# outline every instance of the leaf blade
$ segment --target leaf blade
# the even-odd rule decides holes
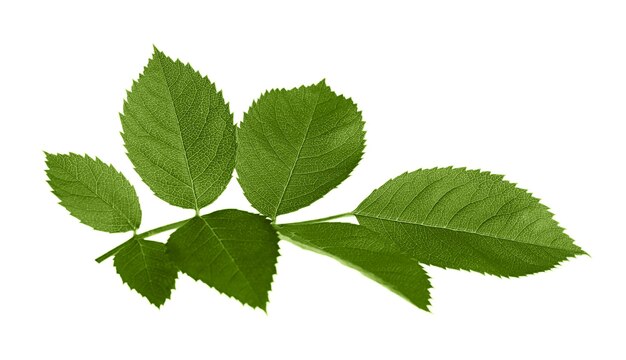
[[[460,168],[434,168],[405,173],[389,181],[373,192],[353,211],[359,223],[392,239],[407,253],[423,263],[446,268],[463,269],[503,276],[521,276],[547,270],[570,257],[584,253],[552,218],[548,208],[527,192],[504,180],[502,176],[479,171]]]
[[[279,215],[295,211],[312,203],[322,197],[346,179],[361,159],[364,147],[363,123],[360,112],[351,100],[336,94],[323,81],[315,85],[288,90],[270,90],[255,101],[246,113],[238,131],[237,170],[238,180],[248,200],[260,212],[274,219]]]
[[[393,241],[385,238],[363,226],[345,223],[332,222],[326,223],[278,225],[279,232],[301,247],[318,252],[334,258],[342,263],[359,271],[421,309],[428,311],[430,300],[429,290],[430,286],[429,278],[426,272],[418,262],[410,258],[399,250]]]
[[[264,217],[238,210],[228,209],[193,218],[173,233],[167,243],[168,254],[180,270],[195,279],[201,281],[223,293],[236,299],[245,304],[265,310],[273,276],[276,271],[275,265],[278,254],[278,239],[275,231],[268,220]]]
[[[97,230],[114,233],[136,230],[141,224],[141,211],[138,199],[134,188],[124,176],[110,165],[103,163],[100,159],[74,154],[52,154],[46,153],[46,158],[48,182],[53,192],[59,199],[62,206],[83,223]]]
[[[149,302],[158,307],[162,306],[171,295],[171,291],[174,289],[178,271],[167,255],[165,244],[158,242],[137,238],[135,237],[116,253],[114,259],[114,265],[123,282],[138,293],[146,298]]]
[[[124,104],[124,113],[120,114],[123,130],[122,136],[130,159],[141,178],[158,197],[176,206],[198,210],[214,201],[223,191],[231,179],[235,161],[235,126],[228,105],[214,84],[194,70],[191,66],[170,58],[155,48],[154,53],[138,80],[134,82]]]

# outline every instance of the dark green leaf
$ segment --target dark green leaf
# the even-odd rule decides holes
[[[179,269],[196,280],[200,280],[219,291],[253,307],[265,309],[278,255],[278,237],[273,227],[265,217],[238,210],[228,209],[193,218],[171,235],[167,244],[169,256]]]
[[[336,259],[346,265],[356,269],[409,301],[418,307],[427,310],[429,303],[429,292],[430,284],[428,276],[418,262],[410,258],[399,250],[394,242],[362,226],[344,223],[315,223],[317,224],[285,225],[277,226],[280,232],[296,244],[304,248],[325,254]]]
[[[178,271],[167,255],[165,244],[158,242],[142,239],[135,237],[117,252],[114,258],[114,266],[124,282],[128,284],[130,288],[135,290],[140,294],[147,298],[155,306],[160,307],[170,296],[172,290],[174,289]]]
[[[185,208],[200,209],[215,200],[223,191],[230,180],[234,166],[236,150],[235,131],[232,115],[221,93],[217,91],[215,85],[195,71],[189,65],[171,59],[155,48],[154,55],[128,94],[122,117],[123,136],[129,157],[141,177],[157,196],[173,205]]]
[[[436,168],[406,173],[391,180],[375,191],[358,206],[354,213],[361,224],[384,235],[393,240],[407,253],[421,262],[447,268],[464,269],[504,276],[519,276],[547,270],[569,257],[584,253],[553,219],[552,213],[528,192],[507,181],[501,176],[475,170],[471,171],[459,168]]]
[[[245,115],[238,134],[237,172],[239,181],[249,202],[262,213],[272,218],[304,207],[319,199],[346,179],[360,160],[364,149],[364,134],[361,114],[351,100],[335,94],[323,81],[316,85],[287,90],[272,90],[264,94],[253,104]]]
[[[135,230],[141,225],[141,212],[138,198],[133,187],[123,175],[117,171],[110,165],[105,164],[101,160],[70,153],[71,154],[46,154],[47,171],[48,181],[54,193],[60,200],[60,204],[83,223],[97,230],[114,233]]]

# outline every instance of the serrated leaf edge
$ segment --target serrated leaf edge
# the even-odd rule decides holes
[[[46,182],[50,185],[51,179],[49,174],[51,170],[49,165],[50,157],[57,156],[75,156],[88,159],[95,162],[99,162],[112,170],[116,173],[129,185],[137,199],[139,198],[133,185],[124,175],[121,171],[119,171],[110,163],[105,162],[98,157],[92,157],[86,153],[82,155],[77,153],[71,152],[65,154],[59,153],[49,153],[44,150],[46,168],[45,171],[47,178]],[[99,230],[84,222],[63,204],[63,200],[60,199],[56,191],[50,186],[51,190],[49,191],[59,200],[57,204],[61,205],[70,215],[80,223],[89,227],[94,230],[109,233],[123,233],[131,231],[135,231],[140,227],[142,220],[142,213],[140,205],[139,207],[139,222],[136,227],[133,225],[131,220],[127,218],[124,213],[118,210],[118,211],[123,217],[131,228],[127,230],[111,232],[112,231]],[[113,206],[107,203],[109,205],[113,208]]]

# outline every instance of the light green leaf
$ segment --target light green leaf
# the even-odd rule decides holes
[[[235,128],[232,115],[221,94],[209,80],[178,60],[174,61],[155,48],[154,55],[128,94],[121,120],[123,128],[123,137],[130,159],[141,177],[157,196],[173,205],[185,208],[199,209],[211,203],[223,192],[231,178],[236,155]]]
[[[552,213],[528,192],[507,181],[501,176],[474,170],[470,171],[460,168],[436,168],[406,173],[391,180],[375,191],[358,206],[354,213],[361,224],[384,235],[393,240],[407,253],[421,262],[446,268],[463,269],[503,276],[520,276],[549,269],[565,259],[584,253],[553,219]]]
[[[155,306],[160,307],[170,297],[171,293],[175,286],[178,270],[170,260],[166,253],[166,249],[165,244],[158,242],[142,239],[135,237],[128,242],[115,254],[114,261],[114,265],[123,282],[128,284],[131,289],[133,289],[146,298]]]
[[[376,281],[420,308],[428,311],[430,282],[427,274],[418,262],[412,259],[398,249],[394,242],[362,226],[344,223],[316,223],[310,224],[277,225],[280,233],[296,244],[304,248],[330,256],[350,267],[354,268]]]
[[[288,213],[306,206],[319,199],[346,179],[360,160],[364,149],[364,134],[361,114],[351,100],[336,94],[323,81],[318,84],[289,90],[270,90],[254,102],[246,114],[238,132],[237,172],[238,180],[251,204],[263,214],[275,219],[277,215]]]
[[[167,243],[169,256],[179,269],[196,280],[200,280],[221,292],[237,299],[242,303],[265,310],[278,255],[278,237],[269,220],[262,216],[228,208],[200,217],[194,217],[172,234]]]
[[[135,190],[125,177],[110,165],[105,164],[101,160],[75,154],[46,154],[47,174],[52,191],[60,200],[60,204],[66,208],[71,214],[85,224],[97,230],[114,233],[135,230],[141,225],[141,212],[139,202]]]

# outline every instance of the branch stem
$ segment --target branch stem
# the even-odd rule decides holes
[[[166,231],[176,229],[180,227],[191,219],[186,219],[180,221],[165,225],[142,233],[136,234],[131,238],[112,249],[95,259],[96,262],[100,263],[114,255],[130,242],[136,238],[143,239]],[[354,215],[350,212],[347,213],[343,213],[322,218],[305,221],[282,224],[275,224],[278,225],[295,225],[314,224]]]
[[[186,219],[180,221],[169,224],[135,235],[130,239],[115,247],[99,257],[94,260],[99,263],[100,263],[114,255],[127,244],[131,241],[137,238],[143,239],[169,230],[176,229],[180,227],[191,219]]]
[[[190,220],[191,218],[187,219],[185,219],[180,221],[165,225],[136,235],[137,237],[144,238],[158,234],[169,230],[176,229],[180,227]]]

